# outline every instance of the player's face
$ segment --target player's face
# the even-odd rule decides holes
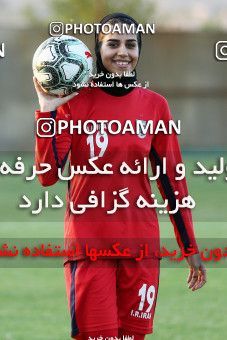
[[[139,56],[139,52],[137,38],[135,34],[129,34],[125,33],[120,35],[118,32],[113,32],[115,33],[104,34],[102,38],[102,43],[100,51],[102,62],[105,68],[111,73],[115,73],[122,74],[125,72],[130,72],[134,70],[137,64]]]

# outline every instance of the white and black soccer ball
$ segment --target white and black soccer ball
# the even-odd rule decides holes
[[[77,91],[78,87],[88,82],[93,68],[93,60],[90,52],[87,46],[80,40],[72,36],[62,35],[63,36],[47,38],[37,49],[34,55],[32,65],[34,75],[46,93],[53,95],[65,96]]]

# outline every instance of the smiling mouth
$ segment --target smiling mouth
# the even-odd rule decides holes
[[[132,62],[128,61],[123,61],[117,60],[113,60],[114,63],[118,66],[124,68],[122,67],[126,67]]]

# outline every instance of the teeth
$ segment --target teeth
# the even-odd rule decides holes
[[[121,61],[123,62],[119,61],[116,61],[116,64],[120,66],[126,66],[130,63],[129,62],[125,62]]]

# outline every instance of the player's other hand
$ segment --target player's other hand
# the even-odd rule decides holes
[[[64,104],[74,97],[79,93],[77,92],[75,92],[65,97],[59,97],[50,95],[44,92],[42,88],[35,77],[33,77],[34,86],[37,93],[41,112],[47,112],[56,110],[56,108]]]
[[[207,282],[206,269],[201,259],[199,254],[193,254],[195,255],[187,256],[186,258],[189,265],[189,273],[187,281],[188,285],[188,288],[194,291],[203,287],[206,282]]]

